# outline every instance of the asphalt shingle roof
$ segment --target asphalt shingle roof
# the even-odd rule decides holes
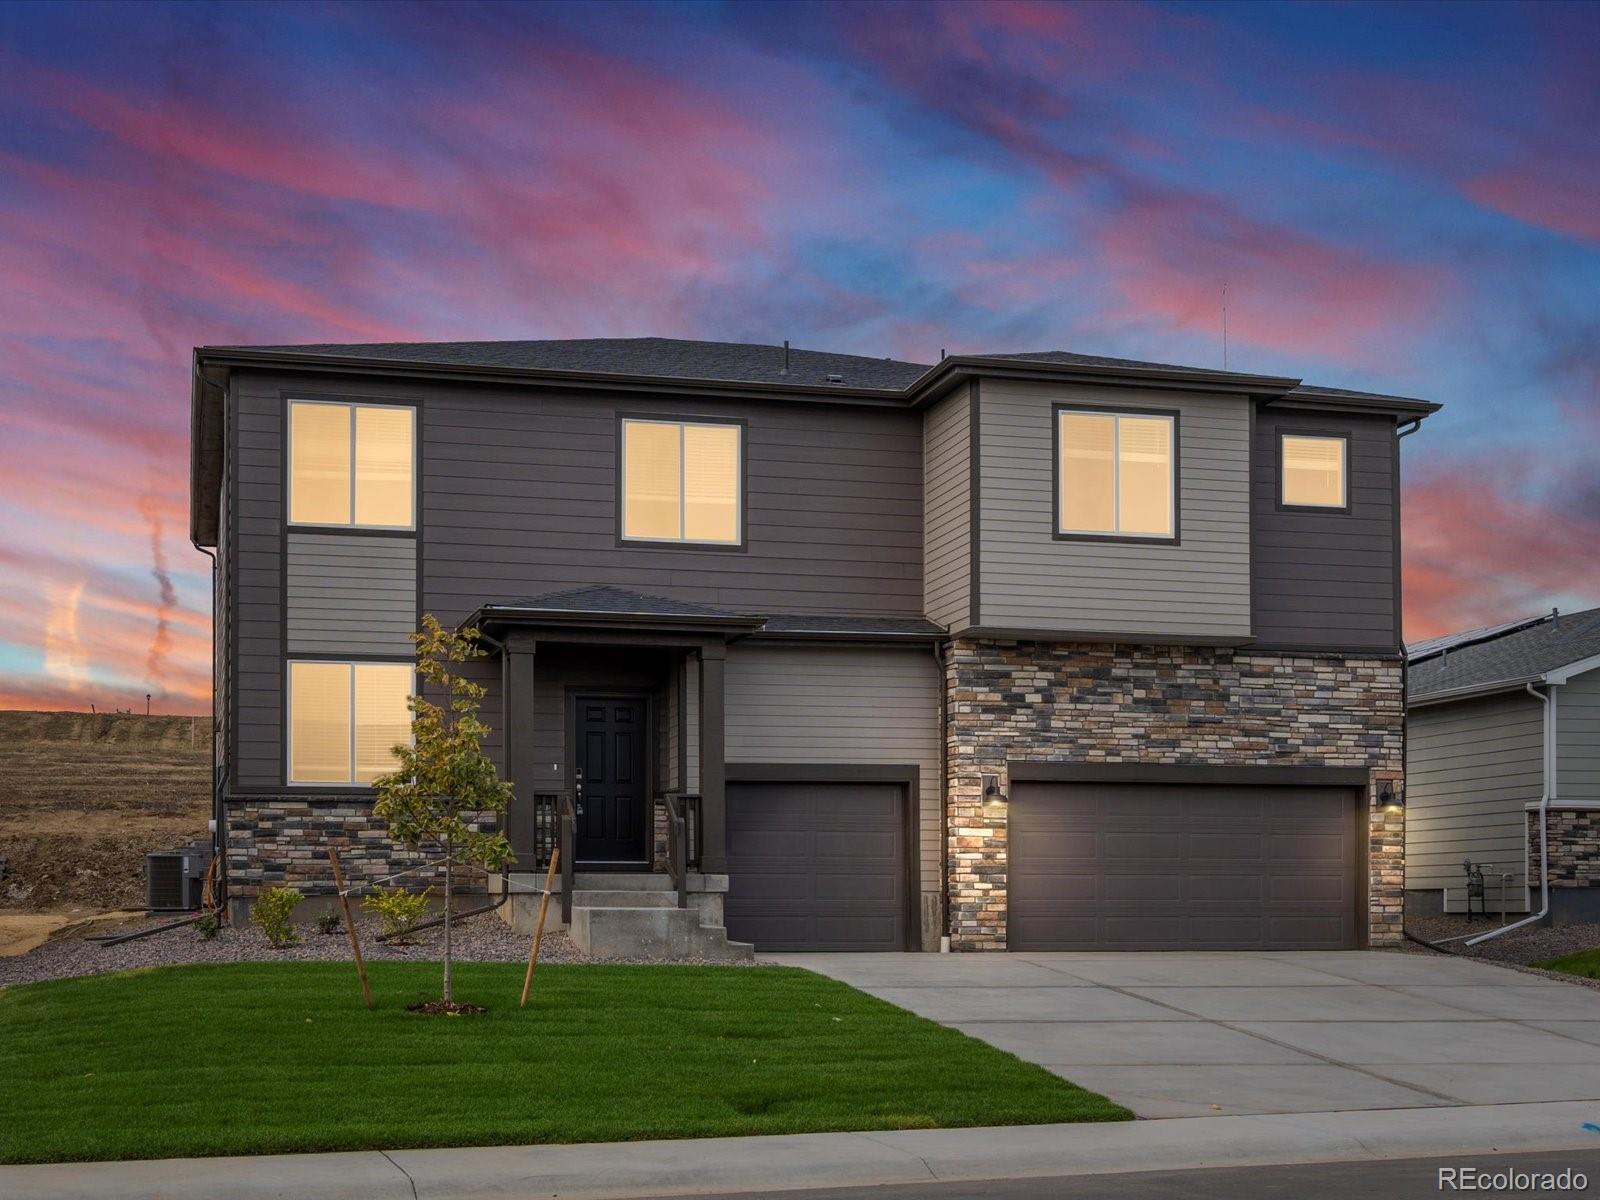
[[[306,356],[353,357],[457,366],[615,374],[773,384],[789,383],[807,386],[841,384],[855,388],[905,389],[929,369],[926,364],[791,348],[785,374],[783,346],[653,338],[520,341],[490,341],[427,343],[327,344],[224,348],[288,352]]]
[[[1436,640],[1411,647],[1408,671],[1408,694],[1412,701],[1464,689],[1487,689],[1499,684],[1514,686],[1600,653],[1600,608],[1540,619],[1497,635],[1491,630],[1485,638],[1439,652]]]
[[[303,344],[291,345],[211,347],[218,351],[270,352],[305,357],[351,358],[467,368],[571,372],[741,383],[906,391],[932,368],[933,364],[791,348],[786,372],[783,346],[647,337],[554,340]],[[1205,375],[1213,368],[1051,350],[977,354],[969,357],[1068,366],[1115,368]],[[1401,400],[1416,403],[1412,398],[1302,385],[1290,393],[1311,397],[1376,401]]]

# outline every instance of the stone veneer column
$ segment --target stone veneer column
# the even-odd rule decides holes
[[[1236,652],[1225,649],[955,639],[946,666],[951,941],[962,951],[1006,948],[1006,807],[983,805],[981,776],[997,774],[1003,792],[1009,792],[1008,761],[1185,765],[1366,767],[1368,776],[1368,937],[1373,947],[1399,944],[1403,904],[1403,810],[1377,808],[1374,802],[1385,778],[1400,786],[1403,778],[1402,664],[1396,659],[1318,657]]]

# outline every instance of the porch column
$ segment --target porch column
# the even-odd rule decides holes
[[[512,633],[505,638],[504,697],[504,727],[501,731],[506,779],[513,787],[513,796],[506,815],[506,833],[518,857],[518,865],[531,871],[536,853],[534,841],[534,795],[541,777],[535,761],[531,734],[535,699],[537,641],[529,635]]]
[[[724,683],[726,648],[723,642],[708,642],[701,645],[699,674],[700,768],[702,871],[708,874],[725,874],[727,870],[724,717]]]

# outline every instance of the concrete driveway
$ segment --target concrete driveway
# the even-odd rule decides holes
[[[1231,953],[789,954],[762,958],[817,971],[1041,1065],[1148,1117],[1305,1112],[1600,1099],[1600,991],[1466,960],[1392,952]]]

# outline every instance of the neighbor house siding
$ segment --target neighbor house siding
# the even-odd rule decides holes
[[[268,380],[239,373],[233,377],[232,396],[237,425],[236,535],[236,709],[237,717],[235,779],[241,786],[269,786],[284,782],[282,712],[285,660],[282,624],[283,452],[283,403],[277,386]]]
[[[290,531],[287,538],[286,611],[288,654],[340,654],[412,656],[413,648],[409,636],[417,628],[417,544],[414,538]]]
[[[980,387],[980,627],[1071,635],[1118,634],[1218,640],[1242,639],[1250,634],[1250,409],[1245,397],[985,379]],[[1095,408],[1176,411],[1179,415],[1179,544],[1055,538],[1054,404]]]
[[[1574,677],[1570,682],[1555,689],[1558,736],[1557,768],[1559,773],[1558,796],[1562,802],[1600,801],[1600,669]]]
[[[1413,709],[1407,720],[1406,888],[1411,889],[1460,888],[1464,885],[1463,860],[1493,864],[1496,872],[1514,872],[1518,890],[1525,885],[1525,805],[1538,800],[1542,792],[1543,703],[1522,692]]]
[[[1394,423],[1391,418],[1273,410],[1270,406],[1258,409],[1255,431],[1252,492],[1252,593],[1257,645],[1397,652],[1399,640],[1397,558],[1398,473]],[[1281,509],[1278,446],[1282,433],[1340,434],[1348,438],[1348,513]]]
[[[941,887],[940,852],[941,823],[940,670],[928,648],[745,644],[729,649],[726,676],[726,756],[731,776],[736,763],[796,765],[915,765],[919,775],[919,847],[921,890],[935,894]]]
[[[960,387],[925,412],[924,495],[924,585],[927,617],[958,632],[972,622],[970,608],[972,576],[971,400],[970,386]]]

